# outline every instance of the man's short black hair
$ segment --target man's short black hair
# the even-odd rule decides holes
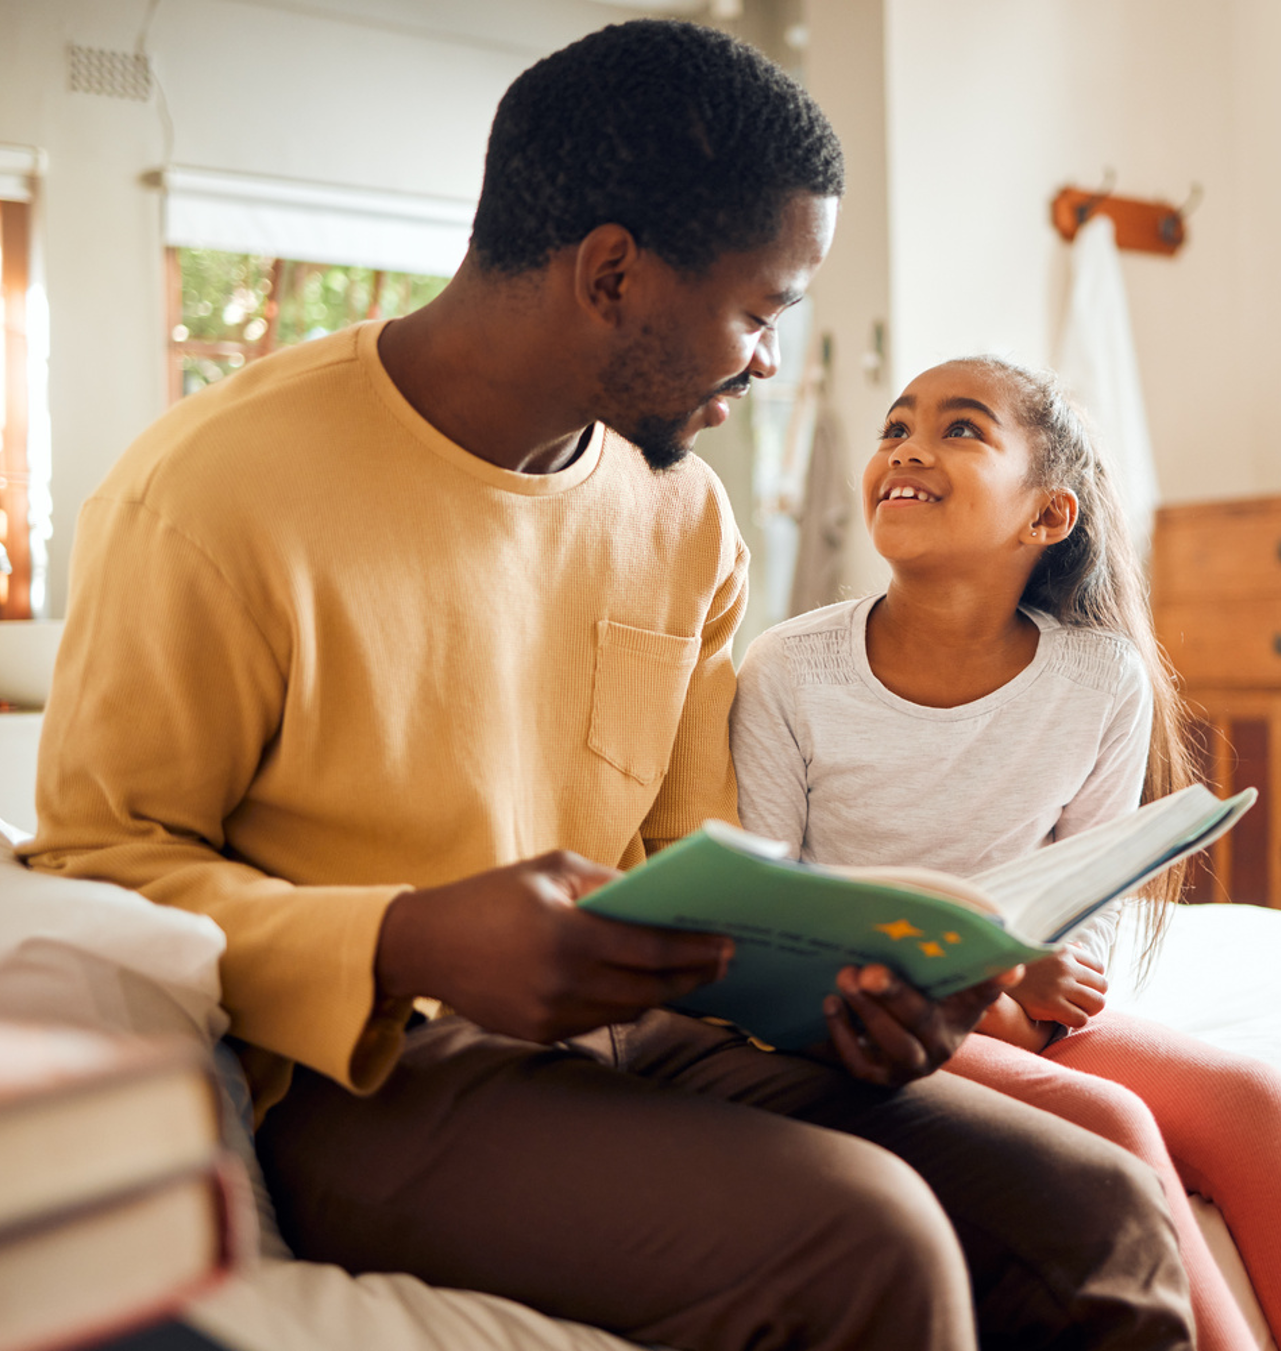
[[[605,27],[538,62],[517,78],[499,104],[489,140],[482,191],[471,241],[482,268],[515,274],[543,266],[555,249],[576,244],[598,225],[615,222],[627,228],[639,244],[682,272],[703,272],[721,253],[757,248],[776,237],[784,204],[796,191],[839,197],[844,187],[843,157],[838,139],[818,105],[798,83],[751,46],[716,30],[685,21],[639,20]]]

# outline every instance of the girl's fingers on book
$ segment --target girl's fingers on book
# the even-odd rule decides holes
[[[1100,974],[1104,974],[1106,969],[1105,963],[1101,959],[1087,951],[1077,942],[1069,941],[1064,951],[1072,956],[1075,960]]]

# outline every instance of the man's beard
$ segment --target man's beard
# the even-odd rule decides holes
[[[648,325],[625,352],[616,354],[601,375],[602,392],[619,412],[602,419],[637,447],[651,470],[662,473],[678,465],[691,452],[693,436],[684,430],[701,409],[717,395],[741,393],[751,382],[746,372],[723,383],[683,413],[674,417],[629,411],[673,395],[692,362],[675,334],[658,336]]]
[[[691,445],[680,440],[680,432],[688,423],[692,414],[686,417],[670,419],[649,414],[627,429],[619,429],[640,451],[649,468],[656,473],[669,470],[677,465],[690,453]]]
[[[746,390],[751,378],[743,375],[720,386],[686,414],[669,418],[654,414],[644,414],[634,419],[604,419],[618,432],[638,448],[650,469],[657,473],[672,469],[691,453],[694,434],[686,432],[691,421],[712,399],[722,395],[737,396]]]
[[[749,388],[751,377],[745,373],[721,384],[689,413],[683,417],[670,419],[646,414],[625,434],[640,450],[649,467],[657,473],[672,468],[691,452],[692,436],[683,441],[678,436],[701,409],[717,397],[739,397]]]
[[[652,415],[643,416],[625,435],[640,449],[646,462],[653,471],[662,472],[672,468],[691,452],[692,436],[683,441],[678,436],[701,409],[718,396],[738,397],[750,387],[750,376],[744,374],[722,384],[688,414],[681,418],[668,419]]]

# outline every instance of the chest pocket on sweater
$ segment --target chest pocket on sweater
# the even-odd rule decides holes
[[[657,781],[666,771],[691,675],[698,661],[700,638],[674,636],[603,620],[597,622],[597,642],[588,746],[607,762],[645,786]]]

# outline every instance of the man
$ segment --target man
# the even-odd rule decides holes
[[[454,283],[423,311],[283,353],[172,410],[133,446],[82,514],[70,612],[42,750],[36,866],[110,878],[215,918],[228,934],[223,993],[263,1117],[258,1144],[288,1240],[301,1255],[502,1293],[645,1340],[689,1347],[971,1348],[978,1322],[992,1346],[1189,1347],[1186,1293],[1154,1181],[1112,1147],[958,1080],[928,1079],[997,992],[996,982],[933,1006],[880,969],[844,973],[831,1062],[762,1053],[738,1035],[658,1008],[726,968],[728,940],[626,927],[577,911],[574,900],[710,816],[736,819],[725,723],[734,688],[729,645],[744,605],[746,557],[719,483],[688,449],[754,379],[775,374],[777,317],[800,297],[829,247],[843,179],[836,137],[804,91],[748,47],[696,25],[648,21],[607,28],[540,62],[516,81],[497,111],[470,253]],[[416,996],[441,1001],[434,1016],[405,1031]]]

